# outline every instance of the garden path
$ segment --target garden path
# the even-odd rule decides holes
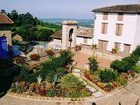
[[[88,58],[92,56],[92,55],[79,52],[77,53],[76,53],[74,57],[74,61],[78,63],[77,64],[76,67],[82,69],[84,69],[88,63],[88,61],[89,63]],[[112,60],[101,57],[98,56],[97,59],[98,63],[99,61],[99,66],[104,68],[108,68],[110,65],[112,61]]]
[[[89,89],[93,94],[92,93],[93,98],[99,98],[105,96],[105,94],[98,89],[96,87],[92,86],[92,84],[85,82],[85,80],[83,78],[81,71],[78,69],[74,69],[73,72],[74,75],[79,78],[80,81],[83,81],[87,89]]]
[[[111,94],[110,94],[107,96],[101,99],[97,99],[96,101],[97,105],[119,105],[119,101],[121,104],[121,105],[140,105],[140,102],[137,104],[136,103],[140,97],[140,74],[135,80],[129,83],[128,84],[125,88],[122,89],[115,93]]]

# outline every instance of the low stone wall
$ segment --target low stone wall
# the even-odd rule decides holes
[[[45,101],[43,100],[50,102],[82,102],[92,99],[90,98],[94,99],[93,98],[92,96],[83,98],[73,98],[59,97],[52,97],[38,96],[32,96],[28,95],[20,94],[10,92],[9,91],[7,95],[13,97],[17,97],[23,99],[34,100],[38,100],[43,101],[41,100]]]

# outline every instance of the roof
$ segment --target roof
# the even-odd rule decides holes
[[[90,28],[80,27],[78,28],[76,33],[77,37],[83,37],[92,38],[93,34],[93,28]],[[52,37],[56,39],[62,39],[62,30],[58,30],[58,31],[54,33]]]
[[[64,25],[77,25],[79,23],[77,21],[73,20],[65,20],[61,23]]]
[[[53,38],[58,39],[62,39],[62,30],[59,30],[55,32],[52,36]]]
[[[85,37],[92,38],[93,36],[93,28],[91,28],[79,27],[77,30],[76,36],[77,35],[79,37]]]
[[[126,5],[118,5],[107,7],[99,8],[92,10],[92,12],[96,12],[107,13],[120,13],[133,14],[140,14],[140,4],[130,4]]]
[[[13,24],[14,23],[8,16],[3,13],[0,13],[0,24]]]

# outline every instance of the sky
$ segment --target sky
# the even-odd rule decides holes
[[[92,14],[91,10],[96,8],[108,6],[120,4],[127,4],[134,3],[138,3],[139,0],[0,0],[0,9],[3,9],[9,12],[13,10],[17,10],[20,13],[24,13],[28,12],[35,16],[39,18],[68,18],[85,19],[90,19],[92,18]]]

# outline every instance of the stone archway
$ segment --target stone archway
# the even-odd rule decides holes
[[[62,49],[68,49],[70,47],[75,47],[76,43],[76,36],[77,26],[78,22],[76,21],[63,21],[62,24]]]

